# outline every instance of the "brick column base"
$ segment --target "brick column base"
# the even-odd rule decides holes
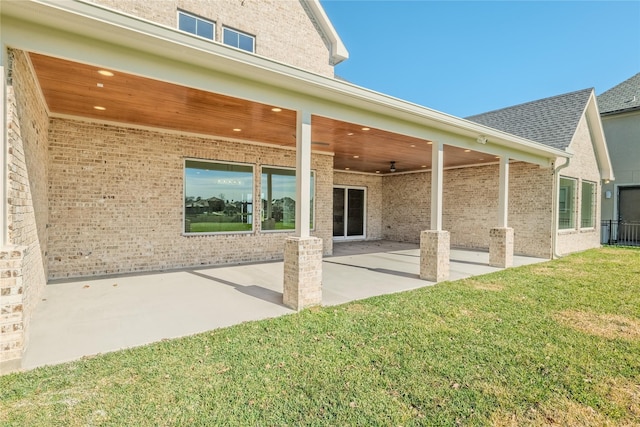
[[[437,282],[449,279],[450,251],[450,235],[448,231],[437,231],[427,230],[421,232],[420,241],[420,279]]]
[[[0,249],[0,371],[0,375],[20,369],[25,342],[24,331],[23,295],[23,279],[22,275],[23,263],[26,247],[13,246]]]
[[[514,238],[514,230],[511,228],[492,228],[490,231],[490,242],[489,246],[490,252],[489,262],[490,266],[502,268],[507,268],[513,266]]]
[[[295,310],[300,310],[304,308],[321,304],[322,300],[322,256],[323,248],[322,239],[314,237],[301,238],[297,237],[286,238],[284,250],[284,277],[283,304]]]

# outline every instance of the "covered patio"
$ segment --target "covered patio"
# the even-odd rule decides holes
[[[95,341],[95,346],[54,360],[62,360],[275,315],[318,304],[333,304],[491,271],[518,263],[513,255],[535,247],[535,256],[550,256],[552,222],[549,209],[556,159],[571,157],[567,152],[341,81],[193,37],[174,28],[157,25],[84,2],[3,2],[3,59],[0,70],[12,76],[0,89],[7,100],[6,128],[11,130],[1,143],[7,150],[11,181],[0,189],[0,196],[9,201],[0,218],[6,262],[13,271],[7,281],[3,309],[6,313],[6,366],[36,366],[35,355],[71,351]],[[346,263],[335,248],[334,187],[351,186],[366,190],[361,239],[376,241],[380,239],[420,242],[403,255],[382,249],[383,255],[349,255]],[[272,175],[290,176],[294,170],[293,188],[284,199],[296,205],[285,229],[274,228]],[[192,230],[189,209],[196,210],[192,196],[222,205],[227,212],[199,212],[220,230]],[[488,248],[480,260],[460,258],[450,247]],[[206,194],[189,194],[198,172],[211,173]],[[541,195],[529,195],[530,174],[541,178]],[[239,199],[221,188],[235,184],[246,186]],[[228,220],[231,205],[239,210],[243,228]],[[63,311],[44,315],[58,298]],[[231,264],[285,259],[239,267]],[[120,302],[110,295],[131,295]],[[472,195],[479,203],[467,204]],[[86,301],[78,298],[96,293]]]
[[[282,303],[283,265],[282,261],[218,267],[185,269],[156,273],[125,275],[57,281],[47,286],[31,320],[29,342],[23,361],[23,370],[65,362],[88,356],[203,332],[240,323],[296,313]],[[419,278],[420,250],[417,244],[384,241],[338,243],[334,244],[334,255],[323,259],[322,304],[331,306],[374,296],[414,289],[435,284]],[[489,266],[489,252],[451,249],[450,278],[454,280],[494,272],[500,269]],[[546,261],[538,258],[514,256],[514,265],[519,266]]]

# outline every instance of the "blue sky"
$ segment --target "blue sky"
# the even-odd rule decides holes
[[[477,1],[321,0],[322,5],[350,53],[350,58],[336,67],[336,73],[352,83],[450,114],[463,117],[538,99],[591,87],[599,94],[640,72],[640,0],[617,1]]]

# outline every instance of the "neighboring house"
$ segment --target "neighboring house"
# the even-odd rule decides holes
[[[640,72],[629,79],[606,91],[597,97],[601,118],[609,149],[611,161],[616,178],[616,182],[607,182],[603,183],[602,202],[602,219],[606,221],[603,225],[602,243],[610,241],[620,241],[626,243],[640,244]]]
[[[334,79],[333,66],[349,56],[318,0],[116,1],[2,0],[0,114],[3,130],[0,141],[5,180],[0,188],[2,241],[0,251],[1,319],[0,350],[3,370],[17,368],[28,342],[30,317],[48,280],[276,259],[284,259],[283,303],[295,309],[322,302],[322,255],[332,254],[334,240],[381,239],[421,242],[420,277],[435,281],[448,278],[450,246],[489,249],[491,265],[508,267],[515,253],[548,258],[597,246],[600,180],[613,179],[593,91],[583,91],[525,105],[520,113],[501,122],[508,109],[464,120]],[[558,119],[557,130],[545,114]],[[538,129],[530,133],[525,123]]]

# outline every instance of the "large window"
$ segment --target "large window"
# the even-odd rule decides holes
[[[223,27],[223,43],[227,45],[231,46],[250,52],[255,52],[255,37],[245,33],[240,32],[236,30],[227,27]]]
[[[593,228],[595,225],[595,198],[596,184],[591,182],[583,181],[581,189],[581,228]]]
[[[261,177],[262,221],[262,230],[295,230],[296,179],[294,169],[287,169],[268,167],[263,167]],[[313,228],[314,206],[314,174],[312,171],[311,176],[311,187],[310,191],[311,197],[311,220],[310,227]]]
[[[253,184],[253,167],[248,165],[220,163],[192,160],[185,160],[185,199],[184,212],[185,222],[184,233],[247,232],[253,230],[253,208],[252,204]]]
[[[576,181],[573,179],[560,177],[559,198],[559,220],[558,225],[559,229],[571,229],[575,228],[575,195]]]
[[[215,23],[182,11],[178,11],[178,29],[212,40],[214,39],[215,27]]]

